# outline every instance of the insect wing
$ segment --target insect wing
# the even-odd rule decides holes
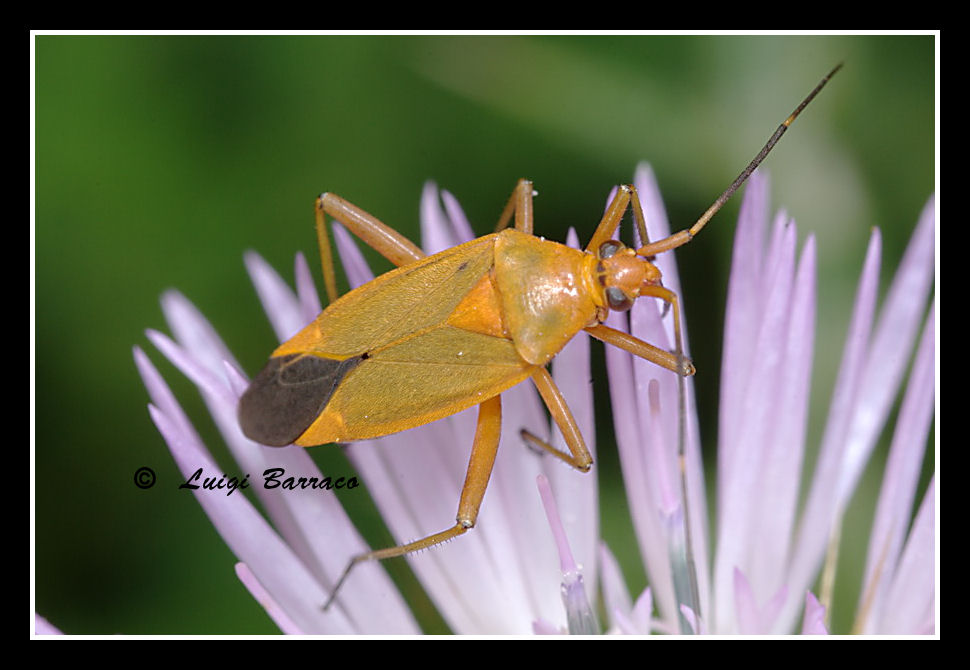
[[[531,374],[533,368],[521,360],[511,340],[467,331],[447,324],[441,324],[382,349],[353,369],[342,381],[320,416],[295,443],[307,446],[329,442],[365,439],[400,431],[436,420],[477,404],[520,382]]]
[[[349,293],[325,310],[314,322],[276,350],[266,367],[253,381],[240,403],[240,420],[248,436],[265,444],[280,445],[294,443],[306,446],[336,441],[363,439],[406,429],[446,416],[483,401],[525,378],[529,374],[509,339],[474,332],[446,323],[449,317],[492,268],[494,235],[481,238],[391,271]]]
[[[447,319],[464,297],[493,265],[493,234],[458,246],[386,273],[346,294],[321,313],[315,321],[275,351],[272,356],[303,353],[312,353],[326,358],[343,359],[370,353],[422,330],[437,326]]]

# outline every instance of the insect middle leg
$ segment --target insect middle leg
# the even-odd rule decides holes
[[[554,421],[562,434],[570,453],[563,452],[525,429],[521,430],[521,436],[529,442],[565,462],[581,472],[588,472],[592,466],[593,460],[575,420],[565,400],[548,371],[541,367],[531,376]]]
[[[416,541],[399,546],[364,553],[352,558],[336,584],[324,608],[328,609],[354,566],[365,561],[385,559],[402,556],[446,542],[465,533],[475,525],[481,503],[488,485],[497,452],[501,431],[501,396],[498,395],[480,404],[476,432],[464,484],[462,488],[455,526]]]
[[[317,234],[325,285],[330,303],[337,299],[336,278],[329,236],[325,227],[324,213],[328,214],[342,224],[365,243],[397,266],[405,265],[425,257],[424,252],[410,240],[372,215],[341,198],[331,193],[323,193],[317,200],[315,209]]]

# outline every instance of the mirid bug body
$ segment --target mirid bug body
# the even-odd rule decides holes
[[[293,443],[303,446],[368,439],[425,424],[483,402],[527,378],[551,360],[580,329],[601,323],[608,313],[606,287],[635,276],[638,264],[644,281],[656,284],[661,273],[649,262],[630,255],[632,266],[616,254],[606,259],[511,229],[471,241],[389,272],[339,298],[314,321],[273,353],[270,363],[254,381],[240,405],[243,429],[250,438],[275,447]]]

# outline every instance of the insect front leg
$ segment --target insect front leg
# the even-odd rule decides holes
[[[645,220],[636,187],[630,183],[618,187],[616,192],[588,244],[586,248],[587,252],[595,254],[601,245],[612,238],[617,230],[628,207],[632,208],[638,233],[642,244],[647,244],[648,237]]]
[[[353,557],[336,584],[330,597],[324,606],[325,610],[329,608],[354,566],[365,561],[386,559],[405,555],[446,542],[465,533],[475,525],[482,500],[486,491],[495,460],[501,432],[501,396],[495,396],[479,405],[479,412],[476,432],[465,480],[461,493],[455,525],[451,528],[407,544],[366,553]]]
[[[589,471],[593,460],[574,418],[565,400],[548,371],[541,367],[531,376],[554,421],[562,434],[570,453],[567,454],[544,441],[525,429],[521,431],[522,437],[531,443],[565,462],[574,468],[583,472]]]
[[[633,336],[602,324],[586,327],[586,332],[600,340],[618,347],[635,355],[677,373],[682,377],[695,374],[695,368],[683,351],[681,328],[681,316],[678,296],[675,292],[662,286],[650,286],[641,288],[639,297],[655,297],[665,301],[673,310],[675,350],[672,354],[647,343]]]
[[[337,299],[336,279],[329,236],[326,229],[324,213],[328,214],[342,224],[351,232],[372,248],[397,266],[405,265],[425,257],[424,252],[410,240],[372,215],[341,198],[331,193],[324,193],[316,200],[316,227],[325,284],[329,302],[333,302]]]
[[[677,361],[677,355],[650,344],[632,335],[605,325],[601,324],[585,328],[586,332],[605,343],[615,346],[643,359],[674,372],[679,372],[684,376],[692,376],[696,371],[690,359],[683,355],[679,367]]]

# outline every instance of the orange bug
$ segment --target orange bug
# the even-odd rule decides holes
[[[500,216],[496,232],[428,257],[416,245],[369,214],[331,193],[322,194],[316,202],[316,225],[329,306],[298,334],[278,348],[241,398],[238,411],[241,428],[250,439],[271,446],[308,446],[373,438],[412,428],[479,405],[478,422],[455,525],[423,539],[354,557],[335,586],[328,607],[355,563],[405,555],[456,538],[475,525],[497,451],[501,424],[501,392],[531,377],[567,445],[568,454],[523,431],[528,441],[585,473],[593,461],[574,419],[545,366],[579,330],[684,376],[694,374],[693,364],[682,355],[678,295],[663,286],[652,256],[685,245],[699,232],[764,159],[788,127],[842,65],[831,70],[775,132],[756,157],[692,227],[650,243],[637,192],[632,185],[619,187],[584,251],[533,236],[532,182],[520,179]],[[333,263],[324,215],[328,214],[397,266],[394,270],[338,298]],[[639,297],[659,298],[672,307],[676,350],[672,353],[602,324],[610,310],[628,310]],[[629,207],[644,245],[634,250],[612,238]]]

